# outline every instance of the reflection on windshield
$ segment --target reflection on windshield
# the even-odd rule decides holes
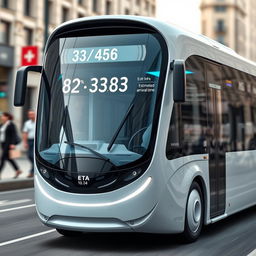
[[[60,166],[59,162],[68,157],[91,158],[101,157],[117,166],[128,164],[142,157],[148,148],[150,143],[152,124],[158,87],[162,57],[159,42],[152,34],[143,34],[63,38],[56,40],[50,47],[47,55],[45,67],[45,75],[50,86],[50,92],[46,90],[46,84],[43,79],[39,107],[38,139],[37,148],[42,158],[52,164]]]

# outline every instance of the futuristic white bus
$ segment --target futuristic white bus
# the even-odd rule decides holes
[[[208,38],[190,33],[151,18],[127,16],[103,16],[73,20],[60,25],[51,35],[45,48],[43,66],[22,67],[17,74],[15,97],[15,106],[24,105],[28,71],[42,72],[37,115],[37,123],[35,149],[35,190],[36,208],[40,219],[45,225],[56,228],[62,235],[70,235],[76,232],[122,232],[183,233],[187,240],[192,241],[198,238],[203,225],[213,223],[243,209],[256,204],[256,66],[238,55],[230,49]]]

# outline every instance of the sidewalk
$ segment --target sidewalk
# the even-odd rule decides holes
[[[16,160],[16,162],[17,162],[19,166],[22,171],[22,173],[16,180],[22,179],[26,178],[29,173],[29,171],[31,167],[31,165],[28,159],[24,156]],[[13,179],[14,174],[15,176],[15,172],[12,168],[11,165],[7,162],[6,162],[4,167],[1,173],[1,181],[5,181],[11,179]]]
[[[1,173],[0,188],[0,192],[2,191],[6,191],[18,189],[28,188],[32,188],[34,183],[34,182],[33,178],[27,178],[27,176],[31,167],[29,160],[24,156],[19,159],[16,160],[20,168],[23,172],[22,173],[17,179],[13,179],[15,172],[12,168],[8,162],[7,161]]]

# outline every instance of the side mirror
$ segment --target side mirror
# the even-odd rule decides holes
[[[18,69],[16,77],[15,87],[14,102],[14,106],[23,106],[25,102],[26,91],[27,85],[27,81],[28,73],[29,71],[41,73],[42,69],[42,66],[23,66]]]
[[[186,77],[185,62],[182,60],[174,60],[171,64],[171,68],[173,71],[173,98],[174,102],[180,103],[185,102],[186,83]]]

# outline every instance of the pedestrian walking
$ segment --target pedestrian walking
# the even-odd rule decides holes
[[[2,123],[0,126],[0,139],[2,151],[0,167],[0,175],[6,161],[9,161],[15,171],[15,176],[12,178],[18,178],[18,177],[22,172],[19,167],[15,160],[10,158],[10,150],[14,150],[16,146],[20,141],[15,124],[13,122],[13,116],[9,113],[5,112],[1,115],[1,119]]]
[[[27,177],[30,178],[34,176],[34,153],[33,155],[34,147],[34,143],[35,125],[35,113],[33,110],[29,110],[28,113],[28,119],[25,123],[23,129],[23,140],[24,148],[27,149],[27,154],[29,159],[31,163],[31,168]]]

